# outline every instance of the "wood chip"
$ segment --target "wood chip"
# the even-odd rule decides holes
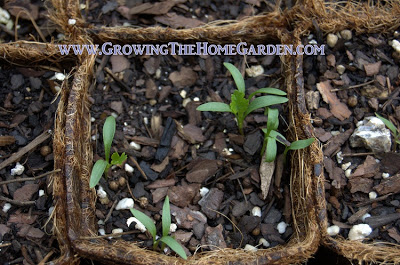
[[[270,186],[274,172],[275,168],[275,161],[271,162],[266,162],[265,159],[266,154],[264,154],[261,162],[259,172],[261,180],[261,188],[263,199],[266,199],[267,196],[270,188]]]
[[[393,176],[388,178],[388,179],[381,181],[381,183],[373,188],[380,195],[384,195],[390,193],[399,193],[400,191],[400,174],[397,174]]]
[[[331,113],[337,118],[342,121],[348,118],[349,118],[352,113],[348,108],[346,104],[342,103],[331,90],[333,89],[331,85],[330,86],[330,81],[327,81],[323,82],[317,83],[317,88],[320,92],[324,101],[328,103],[329,103]]]

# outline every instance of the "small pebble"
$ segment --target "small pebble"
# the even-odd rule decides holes
[[[327,42],[328,46],[332,48],[335,47],[336,44],[338,40],[338,36],[334,34],[330,33],[331,34],[328,34],[327,38]]]
[[[352,32],[349,30],[342,30],[340,33],[341,37],[346,40],[351,40],[352,38]]]
[[[280,234],[286,233],[285,232],[288,225],[287,223],[286,225],[286,223],[282,221],[283,222],[281,222],[277,225],[277,229]]]
[[[115,209],[118,210],[123,210],[133,208],[134,204],[134,202],[132,198],[124,198],[120,200],[117,205]]]
[[[336,236],[338,233],[339,235],[340,227],[336,225],[333,225],[327,228],[327,234],[331,236]]]
[[[384,178],[385,179],[390,177],[390,174],[388,173],[382,173],[382,178]]]
[[[347,169],[346,171],[345,169],[345,175],[347,178],[350,177],[350,176],[352,172],[352,170],[351,169]]]
[[[391,45],[396,52],[400,53],[400,42],[397,40],[393,40]]]
[[[252,235],[257,236],[259,235],[261,231],[259,227],[256,227],[254,230],[253,228]]]
[[[69,25],[75,25],[76,23],[76,19],[69,19],[68,22]]]
[[[48,215],[51,216],[53,212],[54,208],[54,206],[51,206],[48,211]]]
[[[356,95],[352,95],[354,96],[350,96],[347,100],[347,104],[349,107],[353,107],[357,106],[358,103],[358,99]]]
[[[170,233],[174,233],[176,231],[177,227],[178,226],[174,223],[171,223],[170,226],[170,230],[169,231]]]
[[[341,151],[336,154],[337,161],[340,165],[341,164],[344,158],[343,159],[342,152]]]
[[[270,246],[270,243],[264,238],[260,238],[259,241],[260,246],[262,244],[265,248],[266,246],[266,248]]]
[[[102,187],[103,186],[99,186],[98,190],[97,191],[97,196],[100,198],[106,198],[107,196],[107,194]]]
[[[51,154],[52,151],[50,147],[46,145],[47,146],[42,146],[40,150],[40,154],[44,157],[45,157],[50,154]]]
[[[121,188],[122,187],[126,185],[126,179],[125,178],[121,176],[120,178],[119,176],[118,183]]]
[[[262,75],[264,72],[264,68],[260,65],[255,65],[257,66],[252,66],[249,68],[248,68],[245,70],[247,75],[250,77],[256,77]]]
[[[342,164],[341,168],[344,170],[346,170],[350,167],[352,163],[350,162]]]
[[[367,224],[357,224],[359,225],[354,225],[350,230],[349,234],[348,235],[349,240],[362,240],[367,236],[371,234],[372,230],[372,228]]]
[[[111,190],[116,191],[118,190],[119,186],[117,182],[118,181],[113,180],[109,182],[109,186]]]
[[[209,191],[209,189],[205,187],[203,187],[200,189],[200,193],[201,197],[204,197]]]
[[[136,223],[135,228],[140,231],[144,233],[145,231],[146,233],[146,228],[138,219],[134,217],[130,217],[127,221],[128,228],[132,222],[135,222]]]
[[[365,214],[361,217],[361,219],[364,223],[367,217],[368,218],[372,216],[368,213],[367,213]]]
[[[46,195],[45,194],[44,190],[41,189],[41,191],[40,189],[38,193],[39,197]]]
[[[114,229],[112,230],[112,234],[116,234],[123,233],[123,229],[119,228]]]
[[[11,209],[12,205],[9,203],[5,203],[3,206],[2,210],[5,214],[6,213],[10,210],[8,209]]]
[[[257,206],[255,206],[252,210],[252,215],[255,216],[261,217],[261,208]]]
[[[11,169],[11,175],[13,176],[18,175],[22,175],[22,174],[24,171],[25,167],[18,162],[17,162],[14,168]]]
[[[195,97],[194,96],[193,101],[197,102],[200,101],[199,97]]]
[[[339,74],[342,75],[345,71],[346,70],[345,66],[341,65],[337,65],[336,69]]]
[[[105,230],[102,228],[101,227],[98,231],[99,233],[99,235],[104,236],[105,234]]]
[[[244,248],[244,250],[249,251],[256,252],[258,249],[255,247],[251,245],[247,244],[246,244]]]
[[[134,168],[127,163],[124,165],[124,167],[125,171],[129,173],[133,173],[134,172]]]
[[[185,98],[182,102],[182,106],[185,107],[186,107],[188,103],[192,101],[190,98]]]
[[[180,92],[180,96],[184,99],[185,97],[186,99],[187,93],[185,90],[181,90]]]
[[[55,73],[54,78],[52,79],[56,79],[60,81],[64,81],[65,77],[66,76],[62,73]]]
[[[377,193],[373,191],[372,191],[370,192],[369,193],[369,198],[372,200],[377,198]]]

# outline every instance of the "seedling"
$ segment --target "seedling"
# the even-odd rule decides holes
[[[94,165],[91,173],[90,182],[90,189],[96,186],[100,180],[101,176],[106,172],[107,173],[109,169],[112,165],[121,165],[127,159],[127,155],[123,152],[120,156],[116,151],[111,156],[111,162],[109,162],[110,156],[111,145],[114,137],[116,126],[116,122],[114,116],[109,116],[106,120],[103,127],[103,137],[105,153],[105,160],[101,159],[96,161],[95,165]]]
[[[133,216],[141,222],[146,228],[152,236],[153,240],[153,250],[157,250],[159,243],[162,242],[161,249],[162,250],[166,244],[181,257],[186,260],[187,258],[186,254],[184,250],[180,244],[172,237],[168,235],[170,230],[171,220],[169,200],[169,196],[166,196],[163,206],[162,215],[162,237],[157,240],[156,237],[156,227],[152,219],[143,213],[138,210],[131,208],[130,210]]]
[[[226,112],[230,112],[234,114],[236,118],[240,134],[244,135],[243,134],[243,124],[244,120],[248,114],[257,109],[273,105],[287,102],[289,100],[285,97],[286,93],[285,92],[275,88],[262,88],[250,94],[248,98],[245,97],[245,83],[243,77],[238,69],[234,65],[225,62],[224,65],[229,71],[231,73],[237,88],[231,96],[231,102],[229,105],[221,102],[211,102],[200,105],[196,110],[203,111]],[[272,95],[258,97],[253,100],[251,99],[258,93],[270,94]]]
[[[397,144],[400,144],[400,134],[395,125],[389,120],[381,116],[376,113],[375,113],[376,115],[385,125],[391,131],[395,141],[394,146],[394,150],[398,149],[397,148]]]
[[[286,161],[286,155],[289,150],[296,150],[305,148],[314,142],[315,138],[311,138],[303,140],[299,140],[291,143],[281,134],[277,131],[279,124],[279,113],[278,109],[266,108],[266,114],[268,114],[267,128],[262,129],[264,133],[264,139],[263,146],[261,152],[261,156],[266,151],[266,162],[272,162],[275,160],[277,153],[277,141],[281,143],[286,146],[284,153],[283,152],[284,157],[284,161]]]

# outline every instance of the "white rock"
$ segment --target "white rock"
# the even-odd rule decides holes
[[[340,33],[341,37],[346,40],[351,40],[352,38],[352,32],[349,30],[342,30]]]
[[[187,93],[185,90],[181,90],[180,92],[180,96],[184,99],[185,97],[186,99]]]
[[[14,168],[11,169],[11,175],[13,176],[17,175],[21,175],[24,171],[25,167],[18,162],[17,162]]]
[[[54,79],[58,79],[56,80],[63,81],[65,79],[65,75],[62,73],[55,73],[53,80]]]
[[[351,173],[352,173],[352,169],[349,169],[345,170],[345,175],[347,178],[350,177]]]
[[[128,228],[132,222],[135,222],[136,223],[135,228],[140,231],[144,233],[147,229],[146,228],[138,219],[134,217],[130,217],[127,221]]]
[[[377,193],[373,191],[372,191],[370,192],[369,193],[369,198],[372,200],[377,198]]]
[[[13,206],[9,203],[5,203],[3,206],[2,211],[5,213],[9,212],[7,211]]]
[[[332,136],[336,136],[340,134],[340,131],[331,131]]]
[[[342,153],[340,150],[336,155],[337,161],[340,165],[341,164],[344,158],[343,159]]]
[[[335,47],[336,44],[338,40],[338,36],[334,34],[330,33],[331,34],[328,34],[327,38],[327,42],[328,46],[332,48]]]
[[[127,163],[125,163],[124,167],[125,171],[129,173],[133,173],[134,172],[134,168]]]
[[[148,117],[144,117],[143,120],[146,125],[150,124],[149,123]]]
[[[174,223],[171,223],[170,226],[170,230],[169,231],[170,233],[174,233],[176,231],[177,227],[178,226]]]
[[[336,225],[331,225],[333,226],[329,226],[327,229],[327,234],[331,236],[336,236],[338,233],[339,235],[340,227]]]
[[[384,178],[385,179],[390,177],[390,174],[388,173],[382,173],[382,178]]]
[[[393,40],[391,45],[396,52],[400,53],[400,42],[397,40]]]
[[[252,66],[249,68],[248,68],[245,70],[247,75],[250,77],[256,77],[262,75],[264,72],[264,68],[260,65],[255,65],[257,66]]]
[[[75,25],[76,23],[76,19],[69,19],[68,22],[69,25]]]
[[[100,219],[99,219],[97,223],[99,225],[104,225],[105,224],[104,220]]]
[[[95,122],[96,119],[93,117],[92,116],[90,120],[92,121],[90,122]]]
[[[38,193],[39,197],[46,195],[45,194],[44,190],[41,189],[41,191],[40,189]]]
[[[48,215],[51,216],[54,210],[54,206],[51,206],[48,211]]]
[[[286,223],[282,221],[283,222],[281,222],[277,225],[277,229],[280,234],[286,233],[285,232],[288,225],[287,223],[286,225]]]
[[[100,198],[106,198],[107,196],[107,194],[104,190],[102,186],[99,186],[98,190],[97,191],[97,196]]]
[[[200,193],[201,197],[204,197],[209,191],[209,189],[205,187],[203,187],[200,189]]]
[[[346,170],[350,167],[352,163],[350,162],[342,164],[341,168],[344,170]]]
[[[315,39],[311,39],[309,42],[309,44],[313,45],[317,45],[318,43]]]
[[[14,22],[11,20],[9,20],[6,24],[6,28],[10,30],[13,30],[14,26]],[[21,26],[17,25],[17,29],[21,28],[19,27]]]
[[[266,248],[270,246],[270,243],[264,238],[260,238],[259,242],[260,246],[262,244],[265,248],[266,246]]]
[[[341,75],[345,72],[346,69],[345,66],[341,65],[337,65],[336,68],[337,72]]]
[[[252,215],[255,216],[261,217],[261,208],[257,206],[255,206],[252,210]]]
[[[357,224],[359,225],[355,225],[351,228],[348,236],[349,240],[362,240],[367,236],[371,234],[372,230],[372,228],[367,224]]]
[[[361,219],[364,223],[367,217],[368,218],[372,216],[368,213],[367,213],[365,214],[361,217]]]
[[[258,250],[256,247],[252,246],[253,245],[246,244],[244,248],[244,250],[248,251],[255,252]]]
[[[383,122],[379,118],[375,117],[366,117],[364,120],[357,123],[357,127],[349,139],[351,147],[365,147],[371,150],[375,153],[385,152],[389,152],[391,147],[391,137],[390,130],[386,128]]]
[[[112,234],[116,234],[123,233],[123,229],[119,228],[114,229],[112,230]]]
[[[131,142],[130,143],[130,147],[135,150],[138,151],[142,150],[141,149],[141,145],[133,141]]]
[[[8,13],[9,12],[0,7],[0,23],[5,24],[7,24],[10,19],[10,14]]]
[[[200,101],[199,97],[195,97],[194,96],[193,101],[197,102]]]
[[[102,228],[101,227],[98,231],[99,233],[99,235],[104,236],[105,234],[105,230]]]
[[[115,209],[117,210],[121,210],[133,208],[134,204],[134,202],[132,198],[124,198],[120,200],[117,205]]]
[[[157,70],[156,68],[155,77],[157,79],[159,79],[161,77],[161,73],[162,73],[160,68],[158,68]]]

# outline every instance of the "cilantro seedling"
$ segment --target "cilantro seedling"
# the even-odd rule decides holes
[[[113,165],[121,165],[127,159],[127,155],[123,152],[120,156],[116,151],[111,156],[111,162],[109,162],[110,156],[111,146],[114,136],[116,128],[116,122],[114,116],[109,116],[106,120],[103,127],[103,136],[105,155],[105,160],[101,159],[97,160],[92,170],[90,178],[90,188],[95,187],[98,183],[103,173],[108,172],[109,168]]]
[[[156,237],[156,227],[152,219],[143,213],[138,210],[131,208],[130,210],[133,216],[141,222],[152,236],[153,240],[153,250],[156,250],[160,242],[162,243],[161,250],[167,245],[181,257],[186,260],[187,256],[184,250],[180,244],[172,237],[168,235],[170,231],[171,220],[169,200],[169,196],[166,196],[163,206],[162,213],[162,237],[157,240]]]
[[[289,100],[285,97],[286,93],[284,91],[274,88],[262,88],[250,94],[248,98],[245,97],[245,83],[243,77],[238,69],[234,65],[225,62],[224,65],[229,71],[233,78],[237,88],[231,96],[231,102],[229,105],[221,102],[211,102],[200,105],[196,110],[203,111],[226,112],[230,112],[234,114],[236,118],[240,134],[244,135],[243,134],[243,123],[246,116],[255,110],[261,108],[277,104],[281,104],[286,102]],[[270,94],[272,95],[258,97],[254,99],[252,98],[259,93]]]
[[[395,143],[394,144],[394,152],[397,148],[397,144],[400,144],[400,136],[399,132],[394,124],[389,120],[381,116],[376,113],[374,114],[384,123],[387,128],[391,131],[394,138]]]

